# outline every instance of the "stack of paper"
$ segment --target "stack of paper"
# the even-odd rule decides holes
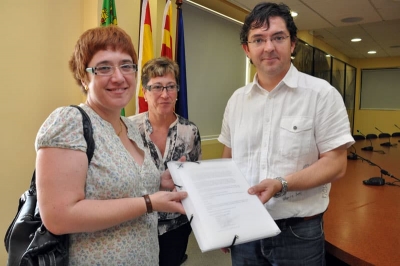
[[[250,187],[235,162],[231,159],[217,159],[195,162],[168,162],[168,167],[178,191],[188,191],[188,197],[182,201],[187,216],[191,224],[195,237],[202,252],[208,251],[221,248],[229,247],[234,243],[235,245],[255,240],[278,235],[281,232],[276,224],[257,196],[248,194],[247,190]]]

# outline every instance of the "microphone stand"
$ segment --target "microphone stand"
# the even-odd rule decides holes
[[[378,167],[380,170],[381,176],[379,177],[372,177],[366,180],[363,180],[363,184],[368,185],[377,186],[381,186],[385,185],[385,180],[383,177],[383,170],[382,168],[371,161],[358,155],[359,158],[363,161],[365,161],[369,163],[370,165]]]
[[[389,147],[397,145],[398,144],[391,144],[390,139],[390,134],[388,134],[389,136],[389,140],[390,141],[379,144],[382,146]],[[385,133],[381,131],[381,130],[376,127],[374,128],[380,132],[380,133],[384,134]]]
[[[400,129],[400,127],[395,124],[394,124],[396,128]],[[400,140],[397,141],[400,142]]]
[[[347,157],[347,159],[352,160],[357,160],[358,158],[358,156],[356,152],[356,147],[355,149],[354,145],[350,146],[354,149],[354,152],[350,152],[350,153]]]
[[[367,151],[373,151],[373,148],[371,139],[368,139],[370,142],[371,146],[367,146],[360,149],[362,150]],[[359,133],[367,139],[366,137],[363,133],[358,130],[356,131]]]

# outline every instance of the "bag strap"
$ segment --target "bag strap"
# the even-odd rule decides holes
[[[78,109],[82,115],[82,120],[84,137],[87,143],[87,148],[86,152],[88,160],[88,164],[90,164],[92,158],[94,153],[95,148],[95,144],[93,136],[93,130],[90,118],[86,112],[80,107],[76,105],[69,105]],[[29,193],[33,195],[36,194],[36,177],[35,170],[34,170],[30,186]]]
[[[86,152],[88,160],[88,164],[90,164],[92,158],[94,153],[95,147],[95,143],[93,137],[93,130],[90,118],[86,112],[80,107],[76,105],[69,105],[76,108],[80,111],[82,115],[82,119],[83,127],[84,137],[87,143],[87,150]]]

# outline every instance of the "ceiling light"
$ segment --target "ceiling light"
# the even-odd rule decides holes
[[[353,23],[362,21],[364,19],[361,17],[349,17],[341,19],[341,22],[348,23]]]
[[[368,51],[368,54],[376,54],[376,51],[370,50],[372,51]]]
[[[355,38],[351,39],[351,42],[359,42],[363,39],[359,38]]]
[[[238,24],[243,25],[243,22],[240,21],[223,14],[206,7],[195,2],[190,0],[186,0],[186,4],[187,3],[191,5],[199,8],[203,10],[221,17],[225,18]]]
[[[292,18],[293,17],[299,16],[298,15],[298,13],[294,11],[291,11]]]

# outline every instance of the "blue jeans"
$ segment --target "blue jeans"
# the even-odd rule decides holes
[[[293,225],[280,225],[281,233],[277,236],[238,245],[232,247],[231,252],[232,266],[236,266],[283,265],[290,265],[325,266],[325,241],[323,227],[323,219],[321,214],[319,217],[309,220],[300,222]]]

